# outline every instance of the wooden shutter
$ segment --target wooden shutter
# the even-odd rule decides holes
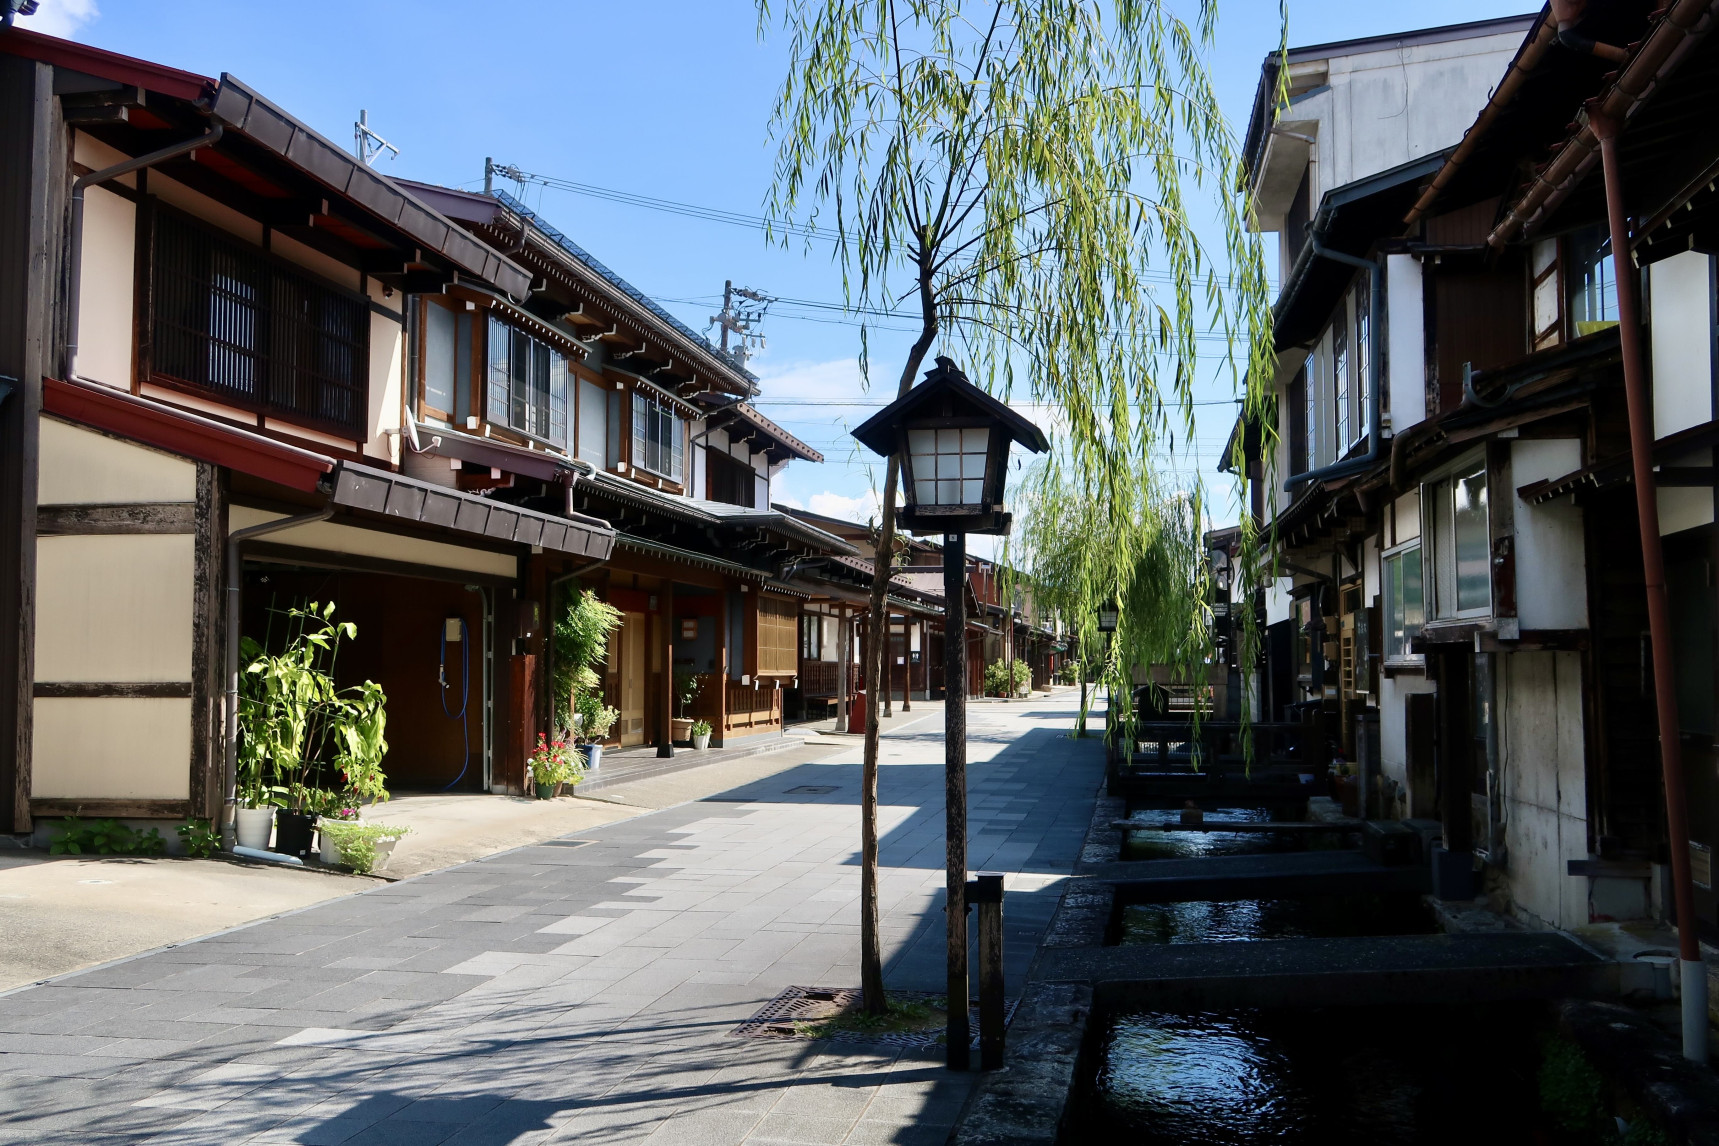
[[[761,595],[758,602],[758,675],[792,677],[798,673],[797,641],[799,608],[797,601]]]

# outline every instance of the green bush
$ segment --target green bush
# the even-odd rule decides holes
[[[50,855],[132,855],[147,856],[164,854],[166,842],[155,827],[139,832],[114,819],[102,819],[85,823],[75,816],[62,820],[59,834],[50,844]]]
[[[984,690],[987,695],[1006,696],[1017,694],[1020,687],[1029,683],[1031,678],[1030,668],[1023,660],[1017,659],[1012,662],[1012,666],[1015,688],[1011,690],[1008,686],[1009,674],[1009,667],[1001,660],[992,663],[984,670]]]
[[[377,859],[376,844],[383,839],[399,839],[410,832],[409,827],[387,824],[367,824],[354,821],[325,820],[319,821],[319,831],[333,840],[343,862],[358,874],[370,874],[373,870]]]
[[[219,850],[221,839],[220,833],[208,819],[194,819],[177,827],[177,832],[187,853],[195,858],[204,858]]]

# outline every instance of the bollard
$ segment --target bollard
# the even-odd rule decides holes
[[[1005,985],[1003,961],[1003,874],[983,872],[967,884],[967,901],[976,908],[979,976],[980,1067],[984,1070],[1002,1069],[1004,1059],[1005,1037]]]

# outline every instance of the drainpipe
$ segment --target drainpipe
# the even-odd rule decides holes
[[[242,578],[240,554],[240,543],[265,535],[328,519],[336,508],[331,503],[316,511],[258,524],[229,533],[226,548],[227,583],[226,600],[225,667],[228,681],[224,727],[224,803],[222,823],[222,848],[231,853],[236,845],[236,781],[238,734],[238,709]]]
[[[1369,432],[1367,449],[1361,456],[1289,476],[1284,484],[1285,491],[1293,493],[1296,487],[1312,481],[1346,476],[1365,471],[1377,463],[1382,451],[1382,390],[1385,382],[1382,376],[1383,352],[1380,324],[1384,305],[1383,292],[1383,269],[1377,261],[1354,256],[1325,247],[1316,234],[1310,239],[1313,255],[1367,270],[1370,280],[1369,333]]]
[[[1653,663],[1655,693],[1681,967],[1681,1002],[1684,1057],[1704,1064],[1707,1060],[1707,976],[1697,939],[1672,642],[1672,630],[1657,507],[1657,487],[1652,454],[1653,440],[1636,292],[1636,277],[1617,155],[1618,121],[1591,105],[1588,120],[1600,148],[1615,281],[1633,473],[1637,503]]]
[[[83,229],[86,189],[213,144],[220,140],[224,132],[224,126],[217,122],[207,134],[83,175],[74,182],[71,194],[71,232],[70,245],[68,334],[65,352],[64,372],[69,378],[77,379],[76,360],[79,339]]]

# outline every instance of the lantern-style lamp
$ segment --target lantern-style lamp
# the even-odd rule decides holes
[[[877,454],[900,457],[903,486],[898,522],[903,529],[919,534],[1006,533],[1011,517],[1003,510],[1007,465],[1011,444],[1018,442],[1034,453],[1048,450],[1048,441],[1037,426],[970,382],[949,358],[940,356],[919,384],[854,430],[852,435]]]
[[[1097,613],[1097,626],[1099,631],[1103,633],[1114,633],[1117,627],[1119,616],[1119,608],[1115,602],[1109,602],[1100,606]]]

